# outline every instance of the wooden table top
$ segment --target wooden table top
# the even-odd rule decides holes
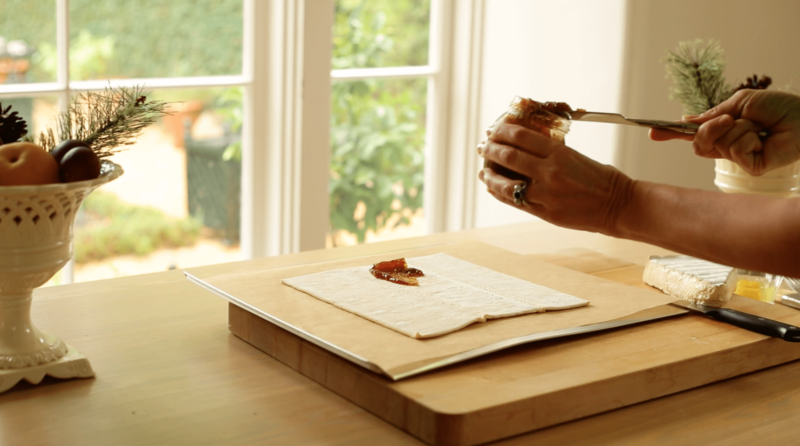
[[[38,328],[57,335],[89,357],[97,377],[64,381],[47,378],[37,386],[23,383],[0,396],[0,444],[47,444],[304,444],[347,445],[360,444],[409,445],[421,442],[313,382],[227,332],[227,302],[189,282],[179,270],[36,290],[31,314]],[[796,409],[800,396],[800,361],[788,364],[501,441],[502,445],[697,444],[763,444],[781,441],[793,445],[800,414]],[[425,237],[194,268],[188,271],[201,278],[237,270],[273,268],[466,240],[477,240],[523,254],[537,254],[544,258],[577,249],[589,249],[631,263],[644,264],[648,255],[669,253],[660,248],[594,234],[564,230],[541,222],[442,234]]]

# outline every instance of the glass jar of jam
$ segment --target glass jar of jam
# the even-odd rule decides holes
[[[570,127],[570,114],[572,110],[568,104],[561,102],[538,102],[534,100],[517,96],[511,103],[508,110],[495,121],[494,126],[502,122],[519,125],[546,136],[563,142]],[[484,160],[484,167],[489,167],[496,173],[511,179],[529,181],[530,179],[523,175],[488,160]]]

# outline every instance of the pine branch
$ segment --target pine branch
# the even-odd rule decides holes
[[[670,99],[676,99],[683,105],[685,114],[695,115],[712,108],[732,96],[732,88],[726,84],[723,74],[726,64],[721,46],[713,40],[709,40],[708,44],[704,46],[701,39],[680,42],[677,49],[669,52],[662,61],[666,64],[667,77],[673,80],[673,85],[670,89]]]
[[[122,150],[124,146],[133,144],[143,129],[154,123],[161,117],[171,114],[165,110],[169,103],[161,101],[148,101],[141,86],[136,86],[130,89],[123,87],[116,89],[108,87],[101,93],[88,92],[78,95],[57,118],[56,133],[51,128],[39,134],[39,144],[48,151],[53,149],[58,142],[70,139],[85,141],[100,158],[107,157]]]

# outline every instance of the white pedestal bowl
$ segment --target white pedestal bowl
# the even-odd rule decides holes
[[[94,371],[86,358],[57,337],[39,330],[32,323],[30,312],[34,289],[44,284],[72,258],[73,223],[78,210],[85,197],[98,187],[119,177],[124,172],[120,166],[103,160],[101,174],[97,179],[77,182],[34,186],[0,186],[0,394],[24,379],[36,385],[47,375],[62,379],[94,377]]]

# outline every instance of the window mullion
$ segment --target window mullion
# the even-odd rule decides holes
[[[250,203],[249,215],[243,215],[244,225],[251,225],[243,234],[250,234],[249,247],[254,257],[287,253],[303,250],[323,248],[328,226],[328,197],[329,145],[327,124],[330,118],[329,101],[319,98],[330,98],[330,82],[331,36],[334,5],[332,0],[304,0],[300,2],[281,0],[272,2],[254,1],[255,23],[261,24],[253,32],[252,84],[245,94],[245,108],[252,131],[246,130],[245,145],[249,139],[252,146],[243,153],[243,181],[248,182],[242,197]]]
[[[65,110],[70,100],[69,77],[69,0],[56,0],[56,33],[57,75],[56,82],[58,86],[59,109]],[[61,271],[61,284],[70,284],[74,282],[74,278],[75,262],[73,255]]]
[[[416,78],[429,76],[437,74],[439,70],[438,66],[431,64],[432,65],[418,66],[382,67],[370,68],[339,69],[330,71],[332,80],[354,80],[373,79],[377,78],[388,79]]]
[[[270,105],[269,100],[271,96],[270,83],[271,79],[270,62],[275,53],[274,25],[280,21],[275,14],[283,9],[278,2],[265,2],[254,0],[246,0],[244,4],[245,8],[243,74],[252,80],[252,84],[245,88],[243,98],[242,182],[241,197],[241,245],[245,259],[275,254],[274,232],[278,228],[271,219],[273,205],[278,200],[279,188],[274,187],[276,167],[272,161],[269,141],[271,134]]]
[[[69,85],[69,0],[56,0],[57,11],[56,18],[56,35],[57,59],[57,82],[61,87],[63,92],[68,95]]]
[[[302,40],[301,82],[297,87],[300,93],[300,167],[298,198],[300,205],[297,213],[299,233],[296,247],[301,251],[324,248],[326,235],[329,229],[330,124],[331,108],[331,68],[333,29],[335,5],[333,1],[304,0]],[[325,102],[318,99],[326,98]]]
[[[445,199],[442,203],[443,221],[436,229],[452,231],[473,228],[475,223],[475,204],[478,187],[477,175],[480,168],[480,160],[473,147],[483,138],[484,128],[479,121],[480,113],[482,50],[482,40],[485,0],[441,0],[446,6],[445,16],[449,18],[449,25],[442,33],[447,36],[448,72],[443,82],[448,87],[447,104],[442,106],[447,112],[447,119],[439,128],[447,134],[442,137],[442,151],[446,152],[446,184],[439,182],[438,187],[446,188]]]
[[[50,83],[30,83],[8,84],[0,84],[0,97],[14,97],[41,96],[49,94],[58,94],[63,92],[63,86],[55,81]]]
[[[451,7],[450,0],[432,0],[431,4],[429,34],[429,63],[433,73],[429,79],[427,91],[426,136],[424,184],[424,195],[423,204],[427,234],[446,230],[446,203],[448,196],[447,152],[442,149],[446,147],[446,134],[445,130],[447,114],[446,102],[448,94],[446,78],[449,72],[449,60],[445,58],[445,46],[449,44],[449,15],[445,9]]]
[[[256,96],[261,90],[263,79],[255,77],[261,74],[261,67],[268,49],[262,36],[264,32],[256,24],[268,17],[268,12],[263,4],[258,5],[255,0],[245,0],[243,4],[243,47],[242,74],[252,82],[243,89],[243,107],[241,179],[241,210],[240,245],[245,259],[266,255],[265,249],[266,243],[258,239],[258,235],[263,237],[262,231],[256,232],[256,228],[261,227],[259,217],[265,215],[265,208],[268,197],[266,187],[260,182],[256,183],[258,166],[264,165],[258,162],[264,155],[255,153],[255,135],[264,131],[256,129],[255,122],[262,122],[261,111],[265,107],[257,105]]]
[[[232,75],[234,76],[209,76],[187,77],[157,78],[148,78],[138,79],[134,78],[122,79],[91,80],[81,81],[73,81],[69,83],[68,88],[74,91],[93,91],[102,90],[108,87],[116,88],[123,87],[132,87],[136,85],[144,85],[148,88],[168,89],[169,88],[206,88],[221,87],[242,86],[249,83],[252,80],[246,76]]]

